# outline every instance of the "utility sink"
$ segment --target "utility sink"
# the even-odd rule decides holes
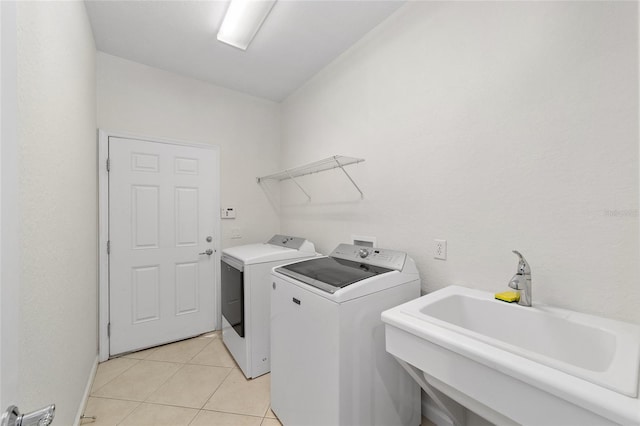
[[[629,396],[636,397],[638,393],[638,375],[640,348],[637,327],[608,320],[544,306],[528,308],[495,300],[490,294],[457,287],[441,292],[422,305],[417,312],[405,311],[415,318],[432,323],[541,363]]]
[[[421,372],[425,382],[421,386],[431,386],[490,420],[501,423],[507,419],[523,424],[558,421],[566,416],[568,424],[604,424],[609,423],[640,424],[640,403],[638,399],[640,358],[640,326],[538,304],[531,307],[525,307],[496,300],[491,293],[454,286],[450,286],[384,312],[381,317],[386,324],[387,351],[397,357],[406,368],[410,367]]]

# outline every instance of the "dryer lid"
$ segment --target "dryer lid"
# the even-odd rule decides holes
[[[245,264],[245,265],[278,261],[292,261],[298,259],[311,257],[316,255],[315,248],[313,243],[303,238],[275,235],[266,243],[249,244],[232,247],[224,249],[222,253],[227,256],[232,257]]]

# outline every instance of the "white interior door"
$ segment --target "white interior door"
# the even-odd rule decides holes
[[[217,193],[218,165],[217,150],[207,148],[114,137],[109,137],[109,271],[110,355],[149,347],[194,336],[214,329],[216,316],[215,281],[217,265],[215,251],[219,197]]]

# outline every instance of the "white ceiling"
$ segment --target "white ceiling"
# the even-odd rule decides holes
[[[227,7],[227,1],[137,1],[85,0],[97,47],[99,51],[253,95],[277,101],[284,99],[403,4],[404,0],[278,0],[254,40],[245,52],[217,41],[216,35]]]

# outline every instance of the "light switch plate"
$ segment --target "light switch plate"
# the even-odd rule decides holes
[[[235,219],[236,217],[236,212],[235,207],[225,207],[221,209],[221,219]]]

